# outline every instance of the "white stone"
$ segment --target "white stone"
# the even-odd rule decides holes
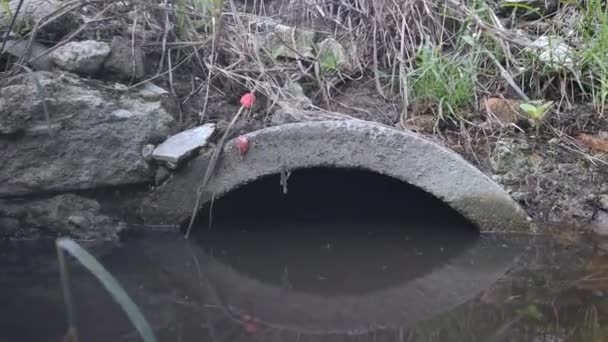
[[[51,53],[51,57],[54,63],[62,69],[82,74],[91,75],[99,71],[110,51],[110,47],[107,43],[90,40],[85,41],[71,42],[60,47]]]
[[[552,68],[556,70],[561,70],[565,68],[572,68],[574,64],[572,49],[568,44],[564,42],[562,38],[558,37],[541,36],[533,42],[526,49],[526,51],[531,52],[537,55],[540,61],[545,63]]]
[[[115,119],[118,119],[123,120],[131,118],[135,116],[135,114],[125,109],[116,109],[118,110],[114,110],[111,114]]]
[[[171,137],[156,147],[152,154],[152,159],[165,162],[176,165],[185,158],[190,155],[193,151],[206,145],[209,139],[215,131],[217,125],[210,123],[187,130],[177,134]]]
[[[140,96],[147,99],[157,99],[163,95],[165,95],[169,93],[168,91],[160,87],[149,81],[148,81],[143,84],[139,93]]]

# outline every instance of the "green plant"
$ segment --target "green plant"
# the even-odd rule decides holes
[[[187,16],[185,0],[176,0],[175,5],[175,11],[177,30],[180,33],[185,31],[186,29]]]
[[[2,10],[7,14],[9,18],[12,18],[13,15],[11,10],[9,0],[0,0],[0,7],[2,7]]]
[[[531,6],[527,4],[519,2],[506,2],[502,4],[503,9],[504,8],[511,8],[515,10],[515,11],[520,10],[525,13],[524,14],[524,15],[531,14],[535,14],[541,16],[542,14],[539,8],[537,7]]]
[[[202,29],[206,32],[213,32],[215,26],[219,25],[224,4],[224,0],[192,0],[190,1],[192,12],[188,11],[188,5],[187,0],[176,0],[176,23],[179,32],[186,32],[188,28],[192,28],[195,30]],[[193,20],[188,14],[195,14],[203,19]]]
[[[69,333],[74,341],[77,341],[76,326],[71,294],[67,264],[65,260],[64,251],[68,253],[78,260],[81,264],[99,280],[112,297],[120,306],[127,315],[131,323],[136,329],[145,342],[157,342],[156,338],[149,324],[137,306],[132,300],[114,277],[89,253],[74,241],[68,238],[61,238],[56,241],[56,246],[59,262],[62,284],[68,319],[69,329]]]
[[[193,4],[195,10],[204,16],[212,17],[217,19],[220,17],[224,4],[224,0],[192,0]]]
[[[330,72],[337,71],[338,69],[338,60],[332,51],[325,51],[319,55],[319,62],[321,70],[325,73]]]
[[[588,91],[589,91],[595,108],[599,113],[603,113],[606,108],[606,102],[608,98],[608,9],[601,0],[588,0],[580,9],[583,17],[579,23],[577,29],[583,41],[583,48],[579,49],[578,54],[578,59],[581,60],[581,69],[588,77],[582,79]]]
[[[530,101],[528,102],[522,103],[518,106],[528,115],[529,120],[536,129],[538,135],[540,127],[546,115],[553,104],[553,101],[542,102],[544,101]]]
[[[416,68],[407,75],[407,83],[410,88],[410,95],[411,103],[426,105],[432,105],[440,111],[440,117],[444,113],[450,114],[454,117],[458,117],[458,112],[468,107],[473,103],[475,94],[475,68],[470,63],[470,57],[453,54],[444,54],[437,48],[424,47],[418,52]]]

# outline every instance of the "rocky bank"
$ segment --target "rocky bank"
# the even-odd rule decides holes
[[[138,223],[137,205],[143,193],[172,176],[192,155],[213,150],[239,107],[239,96],[251,89],[233,80],[239,78],[223,70],[223,89],[195,85],[201,79],[188,69],[161,73],[157,63],[171,63],[163,53],[179,28],[162,29],[163,11],[137,12],[132,4],[114,5],[102,10],[117,14],[100,25],[93,7],[68,8],[60,1],[31,1],[26,2],[12,31],[6,29],[10,22],[4,13],[0,18],[0,34],[6,40],[0,63],[4,69],[0,84],[0,238],[70,235],[82,239],[112,239],[130,223]],[[550,114],[549,124],[543,127],[538,135],[528,126],[514,127],[516,120],[496,126],[486,112],[473,113],[458,125],[450,124],[424,111],[411,111],[407,121],[403,122],[404,105],[379,94],[374,76],[362,72],[355,81],[342,76],[362,67],[349,54],[357,48],[356,44],[339,40],[273,20],[248,16],[245,23],[268,31],[253,37],[257,51],[268,50],[279,62],[266,70],[270,73],[277,68],[290,75],[284,86],[279,84],[281,98],[270,98],[261,88],[254,108],[232,127],[230,137],[266,126],[301,121],[356,119],[374,121],[400,129],[415,130],[459,153],[504,187],[537,222],[565,222],[605,232],[608,221],[607,150],[598,149],[596,145],[570,139],[583,133],[601,140],[608,130],[606,120],[586,106],[573,106],[568,110]],[[328,69],[326,77],[315,71],[320,87],[316,90],[296,77],[305,66],[302,62],[312,58],[327,62],[314,65]],[[229,47],[222,45],[218,51],[227,64],[239,56],[228,56]],[[330,101],[326,90],[341,84],[341,91]],[[140,18],[127,26],[117,18]],[[11,0],[8,7],[15,13],[19,1]],[[207,66],[206,60],[193,58],[195,64]],[[33,37],[28,35],[29,30],[39,26]],[[120,196],[103,195],[118,191]],[[251,85],[253,78],[242,77]]]

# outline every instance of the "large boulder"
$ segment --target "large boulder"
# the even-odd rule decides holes
[[[168,136],[173,119],[164,109],[160,101],[147,101],[135,95],[127,94],[118,95],[104,89],[101,83],[82,80],[71,74],[57,74],[42,71],[19,75],[8,80],[0,90],[0,154],[4,162],[0,166],[0,197],[11,197],[51,191],[56,192],[153,181],[154,173],[140,153],[146,144],[160,142]]]

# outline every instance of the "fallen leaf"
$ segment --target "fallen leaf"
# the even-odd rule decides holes
[[[608,153],[608,139],[604,139],[587,134],[581,133],[577,138],[578,141],[585,146],[593,150]]]
[[[484,101],[484,106],[486,113],[489,117],[493,117],[497,120],[504,125],[514,124],[523,119],[527,118],[526,113],[521,110],[520,106],[522,102],[518,100],[499,98],[495,97],[493,98],[489,98]]]

